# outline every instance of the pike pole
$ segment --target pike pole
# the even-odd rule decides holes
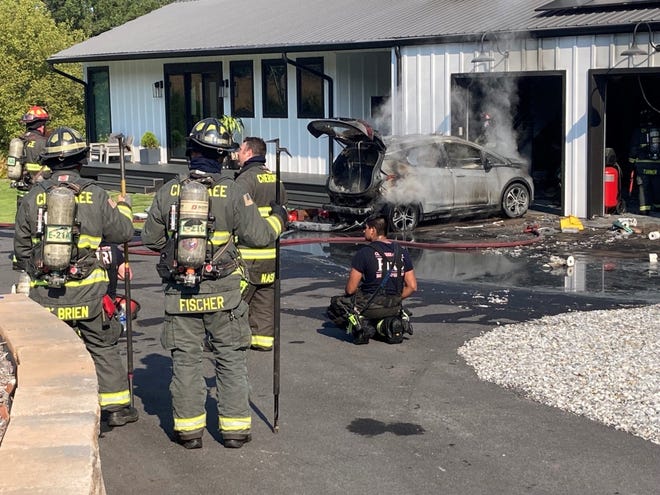
[[[276,255],[275,264],[274,297],[274,320],[273,324],[274,334],[273,357],[273,383],[274,409],[273,432],[278,434],[279,430],[279,405],[280,383],[280,351],[281,347],[280,326],[280,297],[281,293],[280,282],[280,242],[279,235],[275,242],[275,251]],[[266,142],[271,143],[275,143],[276,149],[276,181],[275,202],[279,204],[281,200],[280,189],[281,185],[280,180],[280,159],[281,151],[292,157],[286,147],[280,147],[280,142],[279,137]]]
[[[132,302],[130,284],[130,278],[129,255],[128,242],[125,242],[123,246],[124,261],[125,307],[127,350],[127,375],[130,398],[130,406],[134,407],[133,378],[134,371],[133,356],[132,327]],[[118,141],[120,152],[120,171],[121,175],[120,186],[120,193],[125,199],[127,194],[126,189],[124,136],[121,133],[118,137]]]

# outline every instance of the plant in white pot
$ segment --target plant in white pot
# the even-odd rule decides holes
[[[160,159],[160,144],[158,139],[152,131],[146,131],[142,136],[140,142],[141,149],[140,150],[140,164],[158,164]]]

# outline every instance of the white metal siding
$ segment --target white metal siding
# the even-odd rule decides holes
[[[392,128],[398,133],[450,132],[451,90],[451,76],[458,73],[489,72],[563,71],[566,79],[564,194],[565,214],[584,216],[586,212],[588,71],[592,69],[642,67],[658,67],[660,54],[654,53],[647,57],[621,57],[620,53],[627,48],[631,40],[631,34],[560,37],[560,38],[500,40],[499,45],[488,38],[483,47],[496,60],[491,63],[471,64],[472,58],[479,54],[480,42],[403,47],[401,51],[401,93],[396,88],[396,57],[394,51],[311,53],[303,56],[324,56],[324,71],[335,80],[334,116],[355,117],[371,120],[370,95],[386,96],[392,89]],[[161,159],[165,159],[165,117],[164,98],[152,98],[152,88],[154,81],[163,80],[163,63],[221,60],[225,79],[229,77],[229,61],[251,59],[254,63],[255,89],[255,119],[244,119],[245,127],[244,135],[258,135],[268,140],[279,137],[281,145],[287,148],[294,157],[282,156],[282,171],[318,174],[326,174],[328,170],[327,155],[328,146],[325,138],[315,139],[305,130],[309,120],[296,118],[296,100],[295,67],[288,66],[289,119],[262,119],[261,60],[268,57],[239,56],[215,58],[209,57],[138,61],[109,62],[113,130],[134,136],[137,144],[144,130],[152,130],[162,142]],[[648,48],[648,33],[638,32],[638,46]],[[274,164],[273,148],[269,147],[269,163]],[[230,102],[227,98],[224,105],[228,112]]]

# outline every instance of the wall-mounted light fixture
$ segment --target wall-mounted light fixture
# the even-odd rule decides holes
[[[164,83],[161,79],[161,81],[157,81],[153,83],[152,94],[153,98],[162,98],[163,96]]]
[[[223,79],[225,80],[221,80],[218,89],[218,98],[223,98],[229,94],[228,90],[229,86],[229,80],[227,79]]]
[[[653,50],[657,52],[660,51],[660,45],[656,44],[653,39],[653,32],[650,25],[646,22],[639,22],[634,26],[632,41],[628,49],[621,52],[621,55],[631,57],[637,55],[649,55],[649,53],[640,48],[637,43],[637,31],[640,25],[644,25],[648,29],[649,35],[649,43]]]
[[[480,47],[479,54],[471,60],[471,63],[476,64],[480,63],[493,62],[496,60],[486,53],[484,46],[486,36],[490,32],[484,32],[481,36],[480,43]],[[509,57],[509,53],[507,50],[501,51],[498,43],[496,38],[495,41],[495,49],[505,58]],[[492,40],[491,43],[492,46]]]

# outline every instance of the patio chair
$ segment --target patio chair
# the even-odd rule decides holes
[[[112,133],[108,138],[108,142],[103,144],[103,161],[107,164],[109,163],[111,158],[119,159],[120,155],[120,150],[117,136],[119,134]],[[124,140],[124,156],[126,160],[132,162],[133,150],[132,152],[133,136],[126,136]]]

